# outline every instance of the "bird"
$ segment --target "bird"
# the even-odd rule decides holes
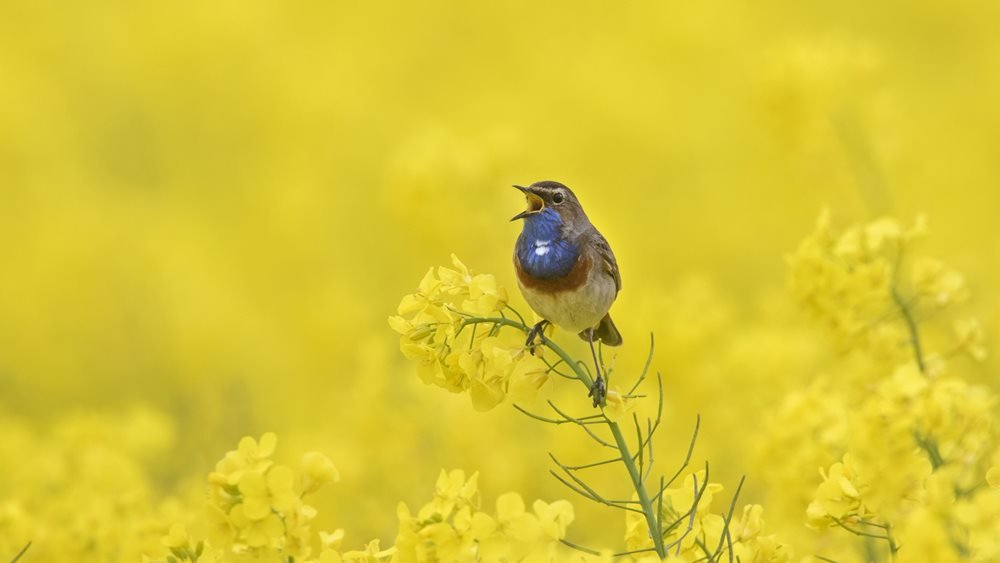
[[[616,258],[607,240],[592,224],[572,190],[560,182],[546,180],[526,186],[514,185],[526,197],[527,209],[513,217],[510,221],[523,220],[522,229],[515,244],[513,259],[518,285],[528,305],[542,319],[529,331],[526,346],[533,351],[534,341],[550,323],[577,334],[590,345],[597,374],[590,391],[594,407],[604,404],[607,390],[594,347],[595,340],[609,346],[620,346],[624,340],[608,313],[623,285]]]

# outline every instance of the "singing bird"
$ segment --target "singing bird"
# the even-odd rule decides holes
[[[607,241],[591,223],[574,193],[566,185],[553,181],[539,181],[527,187],[515,185],[526,197],[527,209],[510,220],[523,219],[523,227],[515,245],[514,262],[518,283],[527,303],[543,320],[536,324],[528,335],[527,345],[531,348],[535,339],[549,322],[577,334],[589,343],[598,375],[590,392],[595,407],[603,403],[606,392],[606,384],[601,372],[594,347],[595,340],[610,346],[622,345],[622,337],[608,313],[621,288],[621,277],[615,257]]]

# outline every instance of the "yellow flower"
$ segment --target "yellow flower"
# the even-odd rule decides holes
[[[435,307],[440,304],[439,290],[441,286],[441,283],[434,274],[432,267],[424,276],[418,286],[418,292],[404,296],[399,305],[397,311],[400,316],[412,315],[416,313],[424,312],[430,307]]]
[[[563,500],[547,503],[541,500],[536,500],[533,504],[533,509],[539,520],[542,530],[549,539],[556,540],[560,540],[565,537],[567,528],[573,521],[575,517],[573,506],[570,502]]]
[[[739,520],[731,524],[731,535],[735,541],[742,541],[754,538],[760,534],[764,527],[763,514],[763,506],[754,504],[744,506],[743,513]]]
[[[215,471],[209,475],[210,483],[222,486],[229,485],[237,485],[245,470],[264,472],[274,463],[268,459],[276,450],[277,438],[273,432],[268,432],[262,435],[259,442],[250,436],[243,437],[239,442],[237,450],[229,451],[216,465]]]
[[[706,483],[704,469],[686,476],[683,483],[665,489],[662,495],[663,503],[660,516],[666,530],[674,522],[681,521],[664,538],[664,543],[672,543],[684,538],[681,544],[682,554],[694,545],[697,538],[706,530],[713,531],[717,534],[721,532],[722,518],[709,512],[714,495],[724,489],[718,483]],[[652,542],[644,515],[631,512],[626,513],[625,541],[629,550],[643,549],[652,546]],[[695,512],[693,520],[689,522],[689,512],[693,508]],[[695,508],[695,498],[700,498]],[[686,532],[690,522],[691,532]]]
[[[466,481],[464,471],[456,470],[449,472],[442,470],[437,480],[434,498],[424,509],[429,509],[429,514],[437,514],[446,517],[452,514],[456,507],[472,506],[474,508],[478,505],[479,499],[477,481],[478,483],[478,473],[472,474]],[[421,519],[426,519],[425,510],[421,510]]]
[[[451,259],[455,269],[440,267],[438,273],[446,292],[466,298],[461,301],[461,308],[463,312],[484,317],[493,316],[506,305],[507,297],[505,290],[498,287],[494,276],[486,274],[473,275],[469,270],[453,253]]]
[[[275,547],[278,540],[284,537],[284,526],[280,518],[275,513],[269,513],[262,518],[248,518],[243,505],[237,505],[229,513],[230,520],[236,529],[240,531],[242,539],[246,542],[246,545],[252,548],[263,547]]]
[[[171,548],[176,548],[187,547],[190,542],[185,526],[180,523],[174,523],[171,527],[167,536],[164,536],[161,540],[164,546]]]
[[[345,536],[345,532],[344,529],[336,529],[334,532],[330,533],[323,531],[319,531],[320,544],[325,549],[339,550],[342,542]]]
[[[342,557],[345,562],[370,563],[377,563],[391,558],[395,552],[395,548],[382,549],[380,545],[380,540],[376,539],[368,543],[363,550],[345,552]]]
[[[331,460],[321,453],[313,451],[305,453],[302,458],[303,476],[303,494],[308,494],[314,492],[327,483],[340,481],[340,475],[338,470]]]
[[[967,289],[965,279],[963,275],[947,266],[939,260],[921,257],[914,262],[912,275],[914,287],[920,295],[928,297],[936,304],[940,306],[963,300],[967,297]]]
[[[636,402],[634,399],[624,396],[616,386],[607,392],[606,400],[606,404],[603,412],[608,419],[613,422],[619,422],[626,419],[635,410]]]
[[[525,504],[518,493],[505,493],[496,500],[497,521],[499,530],[504,534],[517,541],[524,542],[536,541],[541,533],[541,527],[537,517],[525,511]]]
[[[867,517],[868,512],[863,503],[862,492],[866,487],[859,483],[858,472],[853,459],[849,454],[845,454],[842,461],[833,464],[828,471],[821,471],[823,481],[817,489],[813,500],[807,508],[808,524],[813,527],[819,527],[833,525],[832,519],[843,520],[848,517]]]
[[[508,392],[513,401],[527,401],[535,399],[544,393],[547,385],[552,381],[552,373],[541,358],[533,355],[522,354],[511,371],[508,381]]]
[[[546,373],[538,368],[540,359],[524,354],[523,335],[509,329],[497,335],[495,325],[483,319],[500,319],[506,306],[506,293],[491,275],[473,274],[457,257],[452,256],[453,268],[441,267],[426,274],[416,294],[404,296],[398,309],[399,315],[390,317],[389,326],[400,334],[400,349],[407,358],[416,362],[418,374],[421,380],[453,392],[468,392],[475,409],[482,411],[492,409],[505,400],[510,392],[512,375],[517,377],[516,390],[522,398],[529,393],[532,385],[538,390],[544,383]],[[521,362],[528,363],[519,369]]]
[[[985,476],[987,482],[991,487],[996,488],[1000,488],[1000,466],[992,466],[987,472]]]
[[[275,452],[277,443],[277,435],[272,432],[268,432],[262,435],[259,442],[248,436],[241,439],[238,445],[238,453],[245,459],[253,461],[270,457]]]
[[[476,474],[467,481],[463,472],[457,471],[441,472],[433,499],[421,509],[415,518],[404,502],[398,506],[399,533],[396,539],[397,556],[401,562],[461,561],[552,561],[552,551],[573,518],[572,506],[567,501],[557,501],[551,504],[539,501],[533,505],[535,513],[527,512],[522,498],[517,493],[506,493],[497,498],[495,515],[477,510],[479,492],[476,486]]]
[[[233,526],[227,514],[219,507],[209,503],[205,508],[206,537],[212,545],[222,548],[229,547],[232,543],[235,533]]]
[[[284,543],[282,547],[285,554],[299,560],[304,558],[311,553],[314,537],[310,526],[312,521],[317,515],[317,510],[313,507],[300,501],[295,508],[282,514],[284,527]]]
[[[317,563],[342,563],[343,559],[339,552],[333,549],[324,549],[321,553]]]
[[[519,349],[510,349],[503,344],[499,337],[490,336],[483,339],[480,344],[478,350],[463,352],[459,355],[459,364],[465,374],[469,379],[470,395],[475,409],[481,411],[489,410],[501,402],[506,396],[508,380],[515,364],[515,354],[524,353]]]
[[[708,510],[715,494],[723,490],[723,486],[716,483],[706,483],[705,476],[705,470],[700,470],[687,476],[682,484],[676,487],[668,488],[664,491],[664,502],[679,513],[687,512],[693,505],[696,496],[700,496],[696,510],[701,513]]]
[[[239,489],[243,496],[243,506],[246,517],[252,520],[259,520],[268,516],[272,511],[285,512],[293,508],[299,500],[293,489],[294,483],[294,474],[290,468],[283,466],[274,466],[267,472],[266,476],[255,472],[245,472],[239,482]]]
[[[904,227],[895,220],[884,218],[865,224],[857,224],[837,232],[832,228],[828,212],[823,213],[813,234],[806,238],[789,258],[789,284],[793,293],[811,313],[829,326],[837,340],[838,347],[845,350],[855,347],[871,352],[887,366],[898,364],[910,350],[900,344],[908,341],[908,332],[901,309],[905,306],[911,315],[914,308],[941,308],[964,298],[966,294],[964,278],[938,261],[920,257],[913,262],[911,277],[907,278],[900,269],[901,259],[907,255],[908,246],[925,232],[925,220],[919,216],[911,227]]]

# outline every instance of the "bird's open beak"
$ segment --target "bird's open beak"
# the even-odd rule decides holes
[[[525,194],[528,207],[525,211],[514,216],[511,221],[522,219],[528,216],[541,211],[544,207],[544,203],[543,199],[529,188],[517,185],[512,186]]]

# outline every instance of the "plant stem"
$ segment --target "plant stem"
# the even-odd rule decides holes
[[[625,438],[618,424],[604,417],[617,447],[621,454],[621,461],[625,466],[639,500],[654,546],[655,551],[660,558],[665,558],[666,554],[658,524],[657,515],[652,502]],[[571,368],[579,381],[589,390],[593,385],[593,380],[587,372],[564,350],[543,334],[539,334],[542,343],[560,357],[563,362]],[[524,323],[505,318],[470,318],[463,321],[467,324],[489,323],[512,327],[520,330],[527,334],[532,329]]]
[[[608,424],[617,445],[622,454],[622,461],[629,474],[636,492],[652,538],[657,555],[661,558],[666,557],[662,537],[659,531],[653,506],[640,474],[633,460],[623,434],[618,424],[608,420]]]
[[[892,296],[894,301],[901,311],[907,326],[910,335],[910,339],[917,365],[921,373],[926,373],[926,369],[923,355],[918,326],[911,310],[902,296],[894,286],[892,289]]]
[[[21,550],[11,561],[11,563],[15,563],[21,559],[28,550],[32,544],[30,540]]]

